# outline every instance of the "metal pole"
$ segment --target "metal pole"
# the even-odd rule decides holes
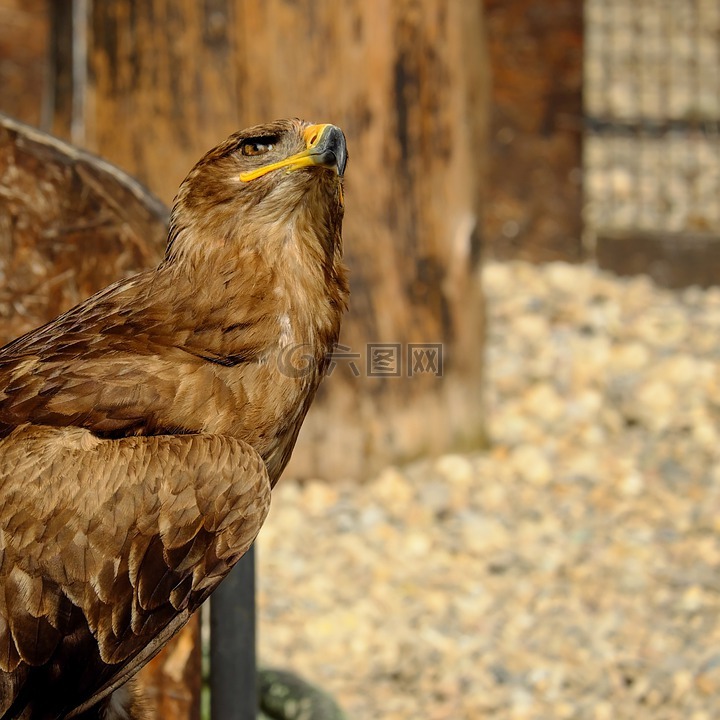
[[[210,605],[211,640],[210,647],[210,672],[211,720],[256,720],[258,713],[258,704],[256,684],[256,621],[255,598],[255,554],[253,545],[237,564],[212,595]]]

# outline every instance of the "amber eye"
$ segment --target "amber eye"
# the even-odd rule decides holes
[[[265,154],[273,149],[275,144],[275,138],[256,138],[244,141],[241,146],[241,154],[245,156],[253,156]]]

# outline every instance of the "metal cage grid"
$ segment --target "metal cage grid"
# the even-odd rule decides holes
[[[584,222],[590,245],[599,232],[625,230],[672,232],[720,232],[720,1],[710,0],[585,0],[584,108],[586,123],[583,161],[585,194]]]

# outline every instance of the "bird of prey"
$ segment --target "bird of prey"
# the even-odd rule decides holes
[[[343,175],[347,158],[344,134],[333,125],[283,120],[237,132],[202,158],[184,180],[174,202],[165,257],[157,268],[114,284],[54,320],[0,348],[0,719],[38,720],[66,718],[129,719],[142,716],[141,703],[127,682],[184,624],[252,543],[267,513],[270,493],[289,459],[300,428],[337,341],[349,290],[342,258]],[[297,347],[303,362],[292,361]]]

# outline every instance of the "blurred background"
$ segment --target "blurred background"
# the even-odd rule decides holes
[[[353,294],[338,361],[310,415],[259,541],[260,661],[297,672],[334,694],[350,718],[456,720],[460,718],[685,718],[709,720],[720,715],[720,365],[720,4],[715,0],[429,0],[318,2],[218,0],[0,0],[0,112],[104,158],[139,180],[159,201],[112,170],[7,121],[0,125],[0,332],[8,340],[118,277],[155,262],[162,251],[167,208],[184,176],[203,153],[238,128],[288,115],[339,124],[349,139],[345,241]],[[198,629],[193,627],[144,674],[162,718],[198,716]]]

